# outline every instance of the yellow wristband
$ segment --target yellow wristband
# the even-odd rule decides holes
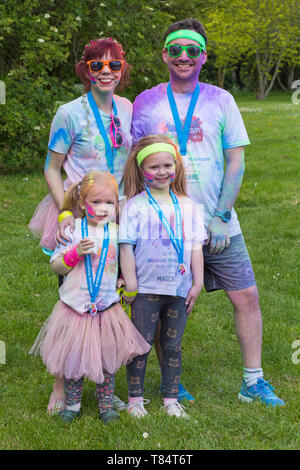
[[[136,296],[138,292],[137,290],[132,292],[128,292],[124,290],[123,293],[126,297],[132,297]]]
[[[58,217],[58,222],[61,223],[61,221],[68,217],[72,216],[73,218],[73,213],[70,211],[65,211],[61,213]]]

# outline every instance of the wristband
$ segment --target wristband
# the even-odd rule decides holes
[[[65,211],[61,213],[58,217],[58,222],[61,223],[61,221],[68,217],[72,216],[73,218],[73,213],[70,211]]]
[[[127,297],[132,297],[136,296],[138,292],[137,290],[132,292],[128,292],[124,290],[123,289],[123,294]]]
[[[72,268],[77,265],[77,264],[79,261],[84,259],[84,258],[79,256],[77,252],[77,244],[76,246],[72,248],[62,257],[62,261],[65,267],[69,268],[68,269]]]

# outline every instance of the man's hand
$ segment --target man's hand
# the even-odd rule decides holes
[[[228,229],[228,223],[222,221],[221,217],[215,216],[211,221],[209,225],[207,230],[208,234],[208,238],[206,244],[211,246],[209,250],[210,254],[218,254],[222,252],[225,248],[229,247],[230,243],[230,239]]]
[[[58,226],[55,236],[55,240],[56,246],[60,246],[58,244],[67,245],[67,241],[71,242],[71,241],[65,234],[65,230],[67,226],[71,226],[70,227],[71,234],[74,230],[75,224],[75,218],[71,216],[69,216],[62,220],[60,224]]]
[[[188,305],[187,311],[187,315],[189,315],[196,301],[198,296],[200,293],[202,289],[202,285],[196,285],[194,284],[189,291],[187,296],[185,304]]]

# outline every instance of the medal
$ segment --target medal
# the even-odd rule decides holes
[[[93,280],[93,276],[91,258],[89,254],[85,255],[85,267],[87,283],[88,288],[91,302],[89,306],[89,313],[94,317],[97,313],[97,308],[95,302],[100,288],[105,266],[109,245],[109,235],[108,222],[104,226],[104,235],[100,258],[96,273],[95,280]],[[81,222],[82,236],[84,238],[88,237],[88,226],[86,217],[84,217]]]
[[[184,275],[184,274],[186,271],[184,264],[182,264],[184,263],[180,264],[179,269],[180,274],[183,275]]]
[[[89,311],[92,316],[95,316],[97,313],[97,308],[95,304],[96,303],[91,303],[89,307]]]

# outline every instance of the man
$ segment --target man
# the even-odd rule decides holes
[[[234,317],[237,336],[240,344],[243,362],[243,379],[238,399],[249,402],[257,399],[270,406],[283,406],[284,402],[275,395],[269,383],[264,380],[261,365],[262,321],[257,288],[252,267],[233,205],[239,193],[244,173],[244,146],[250,144],[240,113],[232,96],[226,90],[204,83],[198,82],[200,72],[207,59],[206,45],[207,37],[202,24],[193,18],[171,24],[164,36],[163,60],[169,69],[170,82],[161,84],[138,95],[133,106],[132,134],[134,143],[144,136],[151,134],[167,134],[179,147],[185,164],[188,194],[196,203],[204,204],[205,224],[208,236],[207,244],[204,248],[205,272],[205,287],[208,292],[223,288],[234,308]],[[224,157],[227,165],[224,171]]]

